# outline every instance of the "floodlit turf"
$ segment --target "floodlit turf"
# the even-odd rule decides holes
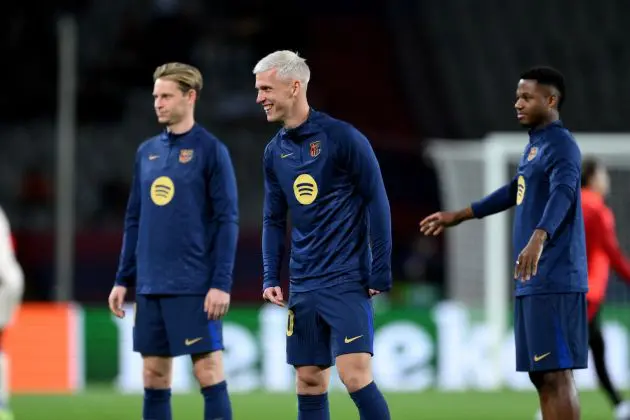
[[[511,392],[485,393],[470,392],[458,393],[443,393],[432,391],[413,394],[387,394],[393,420],[437,420],[441,419],[532,420],[537,402],[536,394]],[[88,392],[73,396],[14,396],[11,403],[17,420],[141,420],[141,395],[121,395],[103,388],[90,388]],[[294,395],[254,393],[250,394],[236,394],[232,396],[234,415],[234,420],[296,420],[296,401]],[[201,395],[188,394],[173,396],[173,417],[177,420],[203,420]],[[581,393],[583,420],[601,420],[612,419],[611,411],[604,398],[599,392]],[[335,393],[330,396],[331,404],[331,419],[342,420],[359,419],[355,408],[348,396],[342,393]]]

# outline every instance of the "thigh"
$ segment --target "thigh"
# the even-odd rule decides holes
[[[517,296],[514,301],[514,327],[516,366],[516,370],[520,372],[529,372],[531,369],[530,363],[531,359],[528,344],[523,306],[523,302],[528,296]]]
[[[586,299],[584,293],[561,293],[555,294],[524,296],[523,305],[526,331],[530,361],[530,372],[571,369],[583,369],[587,367],[588,353],[588,329]]]
[[[332,359],[330,347],[330,329],[317,312],[318,290],[306,292],[291,293],[289,297],[288,309],[286,350],[287,354],[287,363],[294,366],[314,366],[327,367],[332,365]]]
[[[222,330],[222,321],[208,319],[208,315],[204,310],[205,295],[170,295],[162,298],[162,305],[171,355],[176,356],[192,354],[210,353],[223,349]]]
[[[330,339],[333,358],[343,354],[366,353],[373,355],[374,321],[372,302],[367,290],[358,282],[333,286],[319,291],[318,311],[323,319],[330,327],[331,332]]]
[[[134,311],[133,343],[134,351],[138,352],[146,356],[170,356],[169,344],[161,306],[160,297],[156,295],[137,295]]]

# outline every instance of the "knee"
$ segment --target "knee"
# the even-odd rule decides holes
[[[543,372],[530,372],[529,376],[531,381],[538,391],[553,392],[557,391],[565,385],[571,382],[567,376],[570,375],[570,371],[561,370],[563,371]]]
[[[314,366],[305,366],[296,368],[296,383],[297,393],[301,395],[318,395],[327,392],[329,379],[329,369],[326,369]]]
[[[211,353],[193,356],[193,371],[196,378],[202,388],[217,384],[225,380],[223,369],[222,351],[217,351]]]
[[[152,358],[145,358],[143,365],[143,380],[145,388],[156,389],[165,389],[170,387],[171,379],[171,363],[170,359],[162,358]]]
[[[346,354],[338,357],[336,363],[340,378],[347,389],[350,393],[355,392],[365,387],[373,381],[370,359],[372,357],[368,354]]]

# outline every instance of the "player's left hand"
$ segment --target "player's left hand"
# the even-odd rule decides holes
[[[516,262],[514,276],[515,279],[519,279],[524,282],[530,280],[532,276],[536,275],[539,262],[547,236],[546,232],[539,230],[535,230],[527,245],[520,253]]]
[[[369,294],[370,296],[374,296],[377,295],[381,293],[381,291],[374,289],[369,289]]]
[[[204,306],[204,310],[208,315],[208,319],[213,320],[218,320],[227,314],[230,302],[230,294],[224,291],[219,289],[211,288],[207,294],[205,299]]]

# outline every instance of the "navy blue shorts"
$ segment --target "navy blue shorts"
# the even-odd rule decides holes
[[[137,295],[134,316],[133,343],[134,351],[147,356],[168,356],[172,357],[188,354],[208,353],[223,349],[221,321],[214,321],[208,320],[207,314],[204,310],[205,295]]]
[[[367,290],[359,282],[352,282],[306,292],[290,293],[288,307],[287,342],[287,363],[296,366],[332,366],[336,357],[343,354],[366,353],[373,355],[374,315],[371,299]]]
[[[516,371],[529,372],[587,368],[589,351],[588,338],[587,306],[585,293],[558,293],[517,296],[515,300],[514,311],[514,324],[516,351]]]

